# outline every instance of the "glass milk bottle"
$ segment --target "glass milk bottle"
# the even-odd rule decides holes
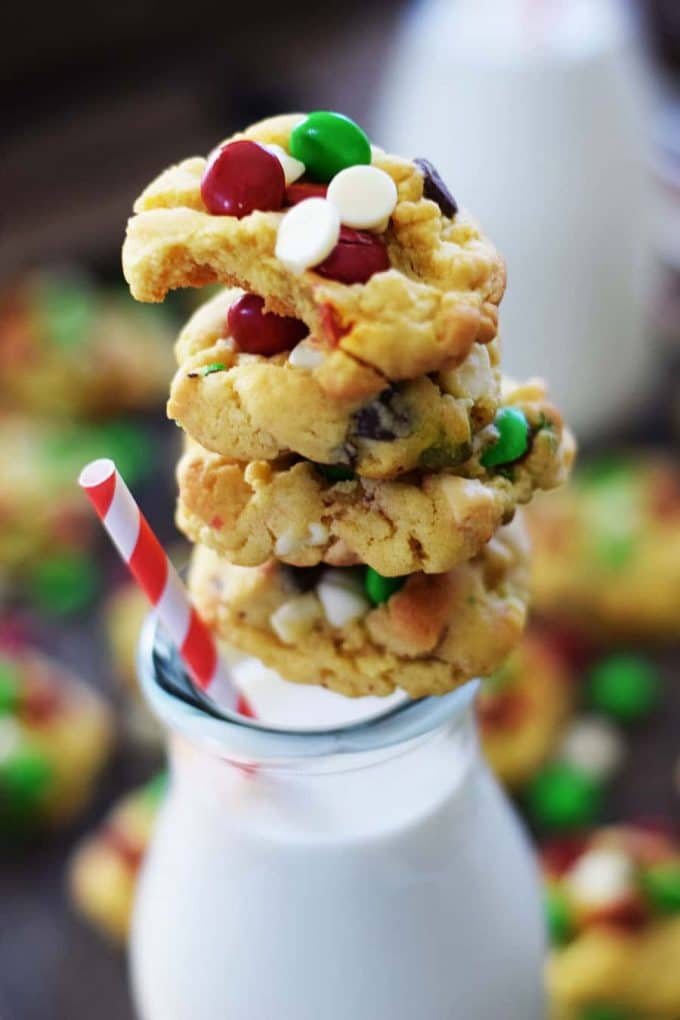
[[[644,80],[622,0],[423,0],[408,11],[387,63],[373,119],[374,139],[392,151],[432,158],[461,205],[473,211],[507,260],[508,289],[500,311],[507,372],[520,379],[537,373],[550,379],[551,392],[578,434],[583,437],[616,423],[640,404],[655,364],[655,353],[645,333],[646,297],[653,266],[650,241],[651,199],[647,155]]]
[[[161,652],[149,625],[139,653],[145,696],[169,732],[171,783],[140,881],[131,942],[134,995],[140,1020],[497,1020],[544,1020],[542,973],[544,939],[539,886],[529,847],[513,813],[479,754],[474,721],[474,682],[444,697],[391,704],[379,716],[320,729],[222,721],[181,694],[181,667],[168,651]],[[262,716],[262,690],[256,708]]]

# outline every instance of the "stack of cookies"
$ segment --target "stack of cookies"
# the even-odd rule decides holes
[[[220,145],[207,158],[191,158],[161,174],[137,200],[123,252],[124,269],[135,298],[160,302],[171,288],[219,283],[227,287],[197,311],[181,333],[168,411],[188,437],[178,469],[180,529],[196,544],[189,583],[199,610],[226,642],[268,664],[290,680],[320,684],[350,696],[387,694],[400,687],[414,697],[441,693],[497,667],[520,638],[527,613],[528,549],[514,511],[539,491],[562,483],[573,459],[573,442],[539,381],[514,384],[501,378],[497,312],[506,282],[503,261],[427,160],[398,158],[372,146],[358,124],[336,113],[320,112],[267,119]]]

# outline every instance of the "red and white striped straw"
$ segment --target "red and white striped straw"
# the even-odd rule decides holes
[[[252,714],[246,699],[239,694],[225,665],[221,662],[215,641],[209,629],[197,613],[180,578],[112,460],[105,458],[90,462],[80,473],[79,481],[121,557],[157,612],[170,637],[177,647],[196,684],[223,708],[248,715]]]

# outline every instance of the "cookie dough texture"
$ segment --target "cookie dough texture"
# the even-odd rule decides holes
[[[680,631],[680,470],[668,460],[645,453],[632,454],[618,464],[593,463],[576,476],[573,482],[560,492],[535,500],[527,514],[534,546],[533,597],[536,610],[548,619],[562,620],[591,634],[648,640],[676,639]]]
[[[242,293],[229,288],[211,300],[194,315],[180,335],[176,350],[179,368],[172,385],[167,414],[205,448],[235,460],[273,460],[293,452],[318,463],[347,465],[367,478],[389,478],[422,466],[445,467],[465,460],[469,456],[474,433],[492,422],[500,399],[499,341],[475,346],[461,364],[436,374],[384,387],[376,397],[372,377],[366,391],[350,398],[330,400],[318,377],[325,369],[300,367],[285,354],[268,357],[237,353],[226,326],[228,309]],[[326,361],[322,347],[313,345],[318,357]],[[224,366],[205,375],[206,367]]]
[[[204,546],[195,549],[189,580],[191,592],[200,613],[223,640],[243,653],[254,655],[292,681],[319,684],[351,697],[366,695],[387,695],[399,686],[414,698],[446,692],[473,677],[488,674],[500,664],[521,636],[527,610],[527,546],[520,522],[500,530],[479,555],[451,571],[437,575],[413,574],[390,599],[341,627],[330,626],[318,596],[300,586],[296,572],[272,560],[255,569],[231,565]],[[292,601],[298,623],[282,638],[272,622],[273,614]]]
[[[484,753],[497,776],[510,788],[517,789],[533,775],[549,757],[558,743],[572,709],[571,677],[545,637],[530,631],[494,676],[484,683],[477,703],[481,742]]]
[[[190,443],[178,467],[179,497],[177,524],[190,540],[209,546],[237,565],[256,566],[272,556],[292,565],[310,566],[323,561],[339,566],[362,562],[391,577],[418,571],[441,574],[477,553],[503,523],[511,519],[518,504],[527,502],[537,488],[550,488],[562,482],[573,460],[573,440],[537,382],[508,389],[504,402],[522,407],[535,432],[529,454],[508,472],[487,472],[474,455],[457,473],[442,471],[383,482],[363,478],[331,483],[309,462],[294,463],[255,461],[248,464],[232,461]],[[480,446],[489,439],[479,433]]]
[[[207,214],[201,198],[200,183],[207,160],[193,157],[163,172],[138,198],[123,249],[123,268],[134,297],[143,301],[160,302],[172,288],[220,283],[240,287],[264,297],[268,310],[304,320],[315,339],[330,353],[317,379],[326,394],[344,399],[381,391],[387,381],[399,381],[444,369],[463,360],[475,343],[487,343],[497,335],[498,307],[505,287],[504,262],[470,217],[461,211],[449,220],[434,202],[423,197],[423,173],[414,163],[375,149],[373,163],[391,176],[397,187],[398,201],[385,236],[391,269],[375,274],[367,283],[348,285],[324,278],[310,269],[296,276],[273,254],[282,213],[256,211],[241,219]],[[265,120],[234,136],[287,147],[292,128],[304,115],[294,113]]]

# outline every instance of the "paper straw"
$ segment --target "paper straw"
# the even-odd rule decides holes
[[[103,458],[91,462],[80,472],[79,481],[121,557],[157,612],[170,637],[177,647],[190,673],[198,687],[218,703],[220,707],[252,716],[248,702],[238,691],[226,667],[220,659],[215,641],[209,629],[197,613],[178,574],[111,459]]]

